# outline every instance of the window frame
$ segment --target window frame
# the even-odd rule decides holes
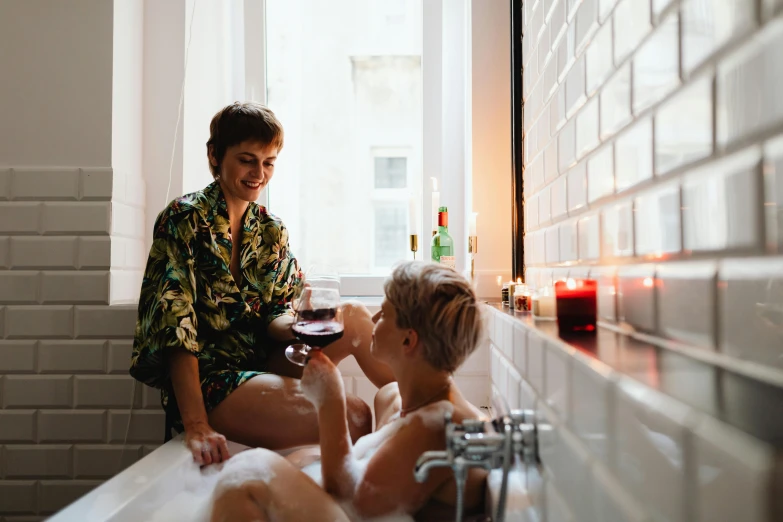
[[[419,249],[415,259],[427,259],[432,213],[431,202],[432,178],[436,178],[440,193],[453,196],[449,202],[450,213],[464,217],[457,225],[452,236],[465,247],[456,249],[458,271],[464,269],[467,253],[466,225],[462,221],[467,222],[465,188],[469,183],[470,119],[467,108],[470,68],[469,61],[470,3],[451,0],[446,4],[441,0],[422,0],[422,176],[419,184],[408,189],[420,198],[418,212]],[[245,91],[247,99],[267,104],[266,80],[266,0],[244,0],[244,39]],[[383,295],[383,284],[389,274],[340,274],[341,294],[345,296],[370,297]],[[453,151],[461,151],[459,163],[463,168],[444,169],[443,151],[455,156]],[[459,66],[444,68],[444,49],[456,50]],[[454,20],[455,16],[460,18],[457,30],[444,30],[445,19]],[[443,132],[454,120],[463,122],[464,128],[449,132]],[[257,202],[269,206],[269,190],[265,188]],[[443,103],[449,103],[449,118],[444,117]],[[462,97],[462,103],[453,103],[455,96]],[[377,150],[394,150],[392,145]],[[443,187],[454,187],[451,192],[444,191]]]

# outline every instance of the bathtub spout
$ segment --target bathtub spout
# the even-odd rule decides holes
[[[449,459],[449,454],[445,451],[426,451],[421,455],[417,461],[414,473],[416,481],[421,483],[427,480],[430,470],[434,468],[443,467],[452,467],[453,463]]]

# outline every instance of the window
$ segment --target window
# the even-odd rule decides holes
[[[269,209],[282,218],[289,230],[292,249],[306,269],[316,265],[327,266],[343,275],[385,275],[394,263],[410,256],[408,249],[408,218],[412,191],[422,183],[422,0],[288,0],[266,2],[266,68],[267,102],[285,127],[285,146],[276,164],[276,175],[268,190]]]

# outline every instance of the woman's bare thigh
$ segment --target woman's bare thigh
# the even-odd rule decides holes
[[[230,440],[249,446],[279,449],[309,444],[317,444],[319,439],[317,417],[314,407],[304,396],[298,379],[270,374],[262,374],[249,379],[230,394],[208,414],[210,426]],[[353,440],[371,431],[371,413],[369,407],[356,397],[350,395],[347,400],[349,429]]]

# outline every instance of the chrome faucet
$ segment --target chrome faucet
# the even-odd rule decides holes
[[[454,473],[457,491],[456,521],[461,522],[463,515],[464,491],[469,468],[482,468],[488,470],[503,468],[503,474],[497,511],[492,519],[495,522],[504,522],[508,477],[511,467],[518,456],[527,464],[534,464],[538,463],[537,428],[534,412],[530,410],[515,410],[489,422],[467,418],[462,424],[453,423],[451,412],[445,412],[445,421],[446,451],[426,451],[418,460],[413,474],[418,482],[425,482],[431,469],[441,467],[451,467]],[[487,426],[492,426],[493,431],[488,432]]]

